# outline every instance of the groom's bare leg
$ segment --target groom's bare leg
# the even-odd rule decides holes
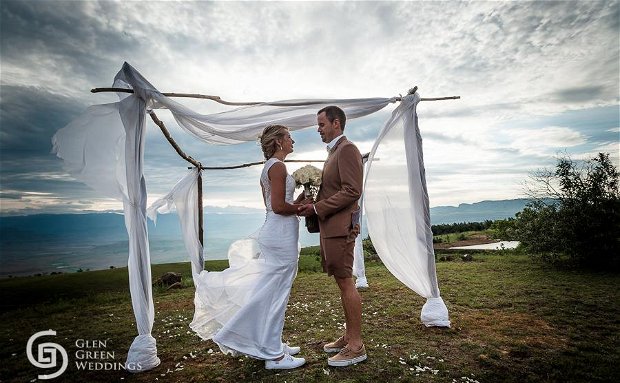
[[[342,278],[334,277],[340,289],[341,295],[341,299],[345,315],[346,326],[345,333],[345,338],[348,342],[349,349],[358,350],[363,344],[361,336],[361,298],[356,288],[352,278]]]

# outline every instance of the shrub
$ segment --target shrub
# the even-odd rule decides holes
[[[502,219],[494,221],[489,228],[491,232],[492,237],[496,239],[503,240],[517,240],[516,226],[516,222],[514,218],[510,218],[506,219]]]
[[[532,203],[516,216],[514,229],[517,237],[527,251],[546,255],[555,260],[562,253],[583,266],[606,267],[618,268],[620,259],[620,194],[618,190],[618,173],[609,158],[609,154],[599,153],[598,156],[579,165],[567,157],[559,159],[555,171],[542,171],[533,176],[538,189],[529,189],[534,193],[552,198],[557,202],[549,203],[539,199]]]
[[[374,261],[381,262],[380,257],[379,257],[370,237],[366,237],[362,242],[363,246],[364,257],[366,261]]]
[[[488,229],[492,224],[492,220],[486,220],[483,222],[465,222],[448,224],[444,224],[432,225],[431,228],[433,235],[439,235],[451,233],[458,233],[470,231],[480,231]]]

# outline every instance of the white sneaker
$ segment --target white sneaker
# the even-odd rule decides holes
[[[292,356],[288,354],[284,354],[284,357],[280,360],[265,360],[265,369],[293,369],[301,366],[305,364],[305,358],[297,358]]]
[[[290,346],[286,343],[283,343],[283,351],[285,354],[294,355],[298,354],[300,351],[301,350],[300,347],[296,346]]]

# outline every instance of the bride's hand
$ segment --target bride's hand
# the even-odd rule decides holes
[[[315,212],[314,207],[312,203],[308,203],[310,204],[305,204],[298,208],[298,210],[297,215],[302,216],[310,216],[314,214],[315,214]]]

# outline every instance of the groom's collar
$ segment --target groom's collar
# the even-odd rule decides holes
[[[344,134],[342,134],[336,137],[327,144],[327,151],[330,152],[336,147],[338,143],[341,138],[345,137]]]

